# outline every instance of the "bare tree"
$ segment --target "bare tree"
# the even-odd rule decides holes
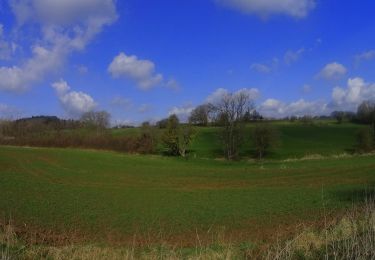
[[[372,124],[374,130],[375,132],[375,102],[373,101],[363,101],[358,108],[357,112],[357,116],[360,122],[368,124]]]
[[[155,128],[148,122],[143,122],[141,128],[141,133],[139,138],[138,139],[138,151],[143,154],[154,153],[157,145],[157,140]]]
[[[335,111],[331,113],[331,117],[335,118],[336,119],[338,124],[342,124],[343,121],[345,117],[345,112],[341,111]]]
[[[110,124],[110,115],[109,113],[105,111],[101,111],[97,112],[91,111],[93,112],[88,112],[83,114],[81,117],[80,121],[86,125],[86,126],[94,128],[98,130],[102,130],[108,128]]]
[[[209,121],[210,106],[208,104],[204,104],[197,107],[192,111],[190,116],[189,118],[189,122],[195,125],[206,126],[208,125]]]
[[[243,140],[244,118],[247,111],[251,111],[254,107],[250,95],[245,91],[240,91],[233,93],[227,93],[223,95],[219,101],[211,105],[214,110],[216,114],[216,118],[219,118],[221,123],[223,127],[222,135],[222,139],[224,147],[224,152],[227,159],[231,160],[235,159],[238,155],[241,144]]]

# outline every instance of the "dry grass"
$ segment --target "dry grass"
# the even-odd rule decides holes
[[[314,230],[310,228],[306,229],[292,240],[276,246],[268,251],[266,258],[271,259],[375,259],[375,205],[374,201],[367,200],[364,207],[360,209],[353,209],[349,211],[340,219],[333,224],[329,224],[322,230]]]

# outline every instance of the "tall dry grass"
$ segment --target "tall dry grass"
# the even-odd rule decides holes
[[[267,252],[266,259],[319,259],[375,259],[375,204],[374,200],[367,199],[364,207],[348,210],[346,214],[334,224],[327,226],[322,230],[307,229],[293,239],[275,246]]]

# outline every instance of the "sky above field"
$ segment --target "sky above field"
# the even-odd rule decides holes
[[[66,118],[77,118],[86,111],[103,110],[110,112],[114,123],[134,124],[147,120],[157,120],[174,113],[183,118],[196,106],[218,97],[224,93],[246,89],[253,99],[258,110],[266,116],[279,117],[294,115],[313,115],[328,114],[334,110],[355,110],[361,101],[375,98],[375,2],[371,0],[193,0],[186,1],[160,0],[0,0],[0,117],[15,117],[37,115],[55,115]]]

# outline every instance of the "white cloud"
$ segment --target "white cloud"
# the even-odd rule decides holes
[[[306,51],[304,50],[306,49],[302,48],[296,51],[289,50],[285,53],[284,57],[284,61],[287,65],[291,65],[291,64],[296,62],[300,59],[301,55]]]
[[[60,102],[63,108],[67,113],[68,115],[72,116],[77,117],[83,114],[83,113],[91,111],[95,109],[97,105],[92,97],[87,94],[82,92],[70,91],[71,90],[68,84],[64,80],[60,80],[60,81],[53,83],[52,86],[55,89]]]
[[[163,79],[163,75],[155,73],[155,65],[152,61],[148,60],[144,60],[138,59],[138,57],[134,55],[129,56],[122,52],[117,56],[115,57],[111,63],[108,68],[109,73],[115,78],[127,78],[132,80],[136,82],[141,89],[146,90],[151,88],[162,83]]]
[[[263,115],[267,117],[277,118],[281,118],[289,116],[301,116],[308,115],[313,116],[326,115],[335,110],[356,111],[358,106],[365,100],[375,100],[375,83],[368,83],[363,79],[358,77],[356,78],[351,78],[348,80],[346,88],[337,87],[333,89],[331,101],[319,100],[307,101],[303,99],[291,102],[286,102],[276,99],[271,98],[267,99],[257,106],[256,109]],[[206,98],[206,103],[215,103],[221,100],[226,95],[231,94],[228,90],[223,88],[219,88]],[[247,91],[252,100],[256,100],[260,95],[259,89],[241,89],[233,93],[234,94]],[[311,86],[305,84],[301,89],[306,93],[311,91]]]
[[[220,4],[226,6],[245,13],[258,15],[262,17],[265,17],[276,14],[280,14],[300,18],[306,17],[311,10],[315,8],[315,0],[214,0]]]
[[[33,56],[28,60],[21,66],[5,67],[0,67],[0,90],[10,91],[15,92],[20,92],[25,90],[29,87],[34,83],[40,81],[43,76],[47,73],[51,73],[57,69],[62,65],[63,61],[61,58],[61,53],[56,50],[50,50],[40,46],[33,46],[32,49]]]
[[[294,102],[288,103],[283,102],[279,100],[273,99],[268,99],[262,103],[258,108],[261,114],[268,117],[280,118],[288,116],[301,116],[308,115],[313,116],[325,114],[327,111],[327,106],[325,102],[321,101],[314,101],[310,102],[303,99]]]
[[[222,88],[218,88],[210,95],[206,98],[206,102],[209,103],[216,103],[220,101],[224,97],[231,93],[226,89]],[[260,94],[259,90],[255,88],[244,88],[232,93],[235,95],[239,94],[240,93],[245,93],[249,96],[250,100],[254,101],[255,100],[259,98]]]
[[[328,64],[322,69],[318,75],[318,77],[323,79],[330,80],[336,80],[341,78],[346,75],[347,71],[347,70],[342,64],[335,62]]]
[[[10,0],[10,5],[16,17],[19,24],[23,24],[30,21],[42,24],[52,24],[62,26],[70,26],[78,24],[85,24],[85,26],[90,27],[90,30],[100,27],[104,24],[111,24],[117,17],[115,3],[113,0],[66,0],[62,1],[58,0]]]
[[[175,115],[182,121],[184,122],[188,120],[188,118],[195,107],[190,103],[189,103],[185,105],[180,107],[174,107],[170,109],[168,113],[169,115],[169,116],[174,114]]]
[[[41,35],[35,35],[35,39],[31,39],[36,43],[32,46],[32,56],[28,58],[20,64],[9,67],[0,67],[0,90],[14,91],[17,92],[25,90],[36,83],[41,81],[50,73],[58,70],[71,52],[76,51],[83,50],[86,46],[96,35],[102,31],[103,27],[110,24],[117,19],[115,0],[66,0],[62,1],[52,0],[10,0],[10,6],[19,24],[17,30],[21,33],[24,26],[31,25],[36,32]]]
[[[250,67],[250,69],[255,71],[259,73],[267,74],[271,72],[273,70],[270,67],[264,64],[258,63],[253,63]]]
[[[332,101],[331,106],[339,109],[348,110],[356,110],[359,104],[365,100],[375,100],[375,83],[368,83],[364,81],[364,79],[358,77],[356,78],[352,78],[348,80],[346,88],[342,88],[338,87],[334,88],[332,95]]]
[[[369,50],[371,51],[367,51],[362,53],[355,56],[355,61],[357,65],[363,61],[369,61],[374,59],[375,57],[375,50]]]
[[[168,80],[165,84],[166,87],[173,90],[177,91],[181,89],[181,87],[178,81],[173,78],[172,78]]]

